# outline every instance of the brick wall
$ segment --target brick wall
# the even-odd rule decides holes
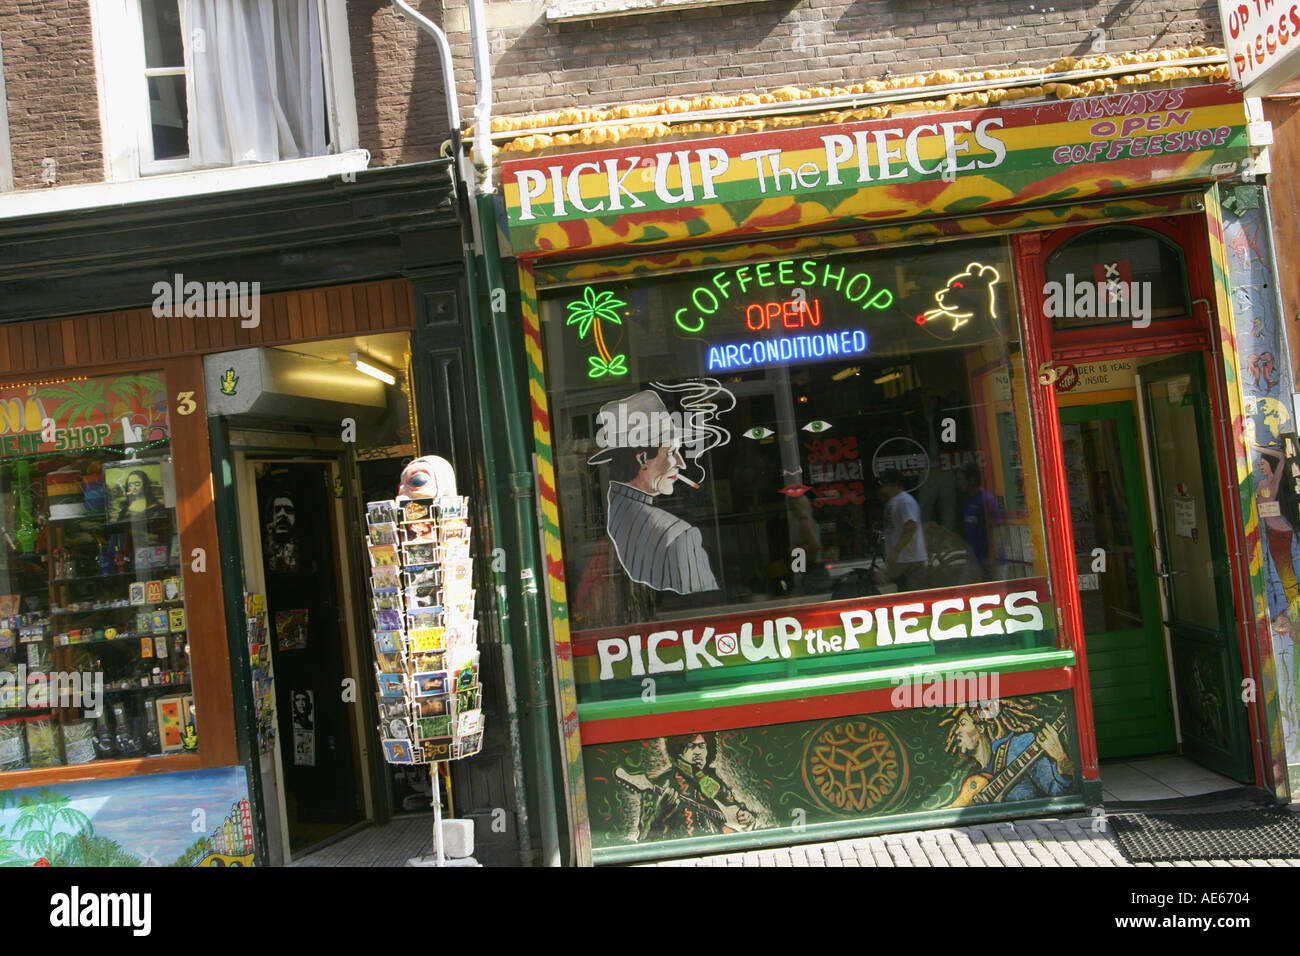
[[[1107,53],[1222,43],[1216,0],[1108,0],[1084,5],[1072,0],[959,3],[930,0],[775,0],[693,10],[644,13],[608,19],[547,24],[544,0],[487,0],[489,42],[494,68],[494,113],[502,115],[702,94],[772,89],[786,85],[825,86],[935,70],[1044,65],[1064,55],[1085,55],[1090,49],[1089,29],[1100,25],[1107,33]],[[447,23],[459,56],[457,80],[465,112],[472,84],[464,10],[448,4]]]
[[[440,62],[435,44],[416,24],[396,12],[389,0],[348,0],[348,12],[352,60],[361,146],[371,151],[371,166],[386,166],[436,159],[441,144],[449,135]],[[415,0],[410,4],[437,24],[442,20],[440,3]]]
[[[42,186],[42,160],[54,159],[58,185],[103,181],[103,164],[90,13],[87,0],[4,0],[0,5],[0,42],[3,46],[6,92],[15,189]]]

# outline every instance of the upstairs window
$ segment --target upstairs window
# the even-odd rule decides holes
[[[352,98],[344,3],[339,0],[278,0],[274,3],[253,4],[226,0],[95,0],[96,30],[110,179],[127,179],[142,175],[244,165],[318,156],[356,146],[355,111]]]

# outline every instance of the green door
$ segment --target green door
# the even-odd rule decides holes
[[[1138,378],[1158,510],[1155,517],[1158,573],[1164,595],[1173,666],[1174,691],[1184,754],[1212,770],[1247,783],[1252,779],[1247,729],[1240,697],[1242,677],[1220,495],[1212,441],[1211,413],[1202,354],[1190,352],[1141,367]]]
[[[1166,658],[1133,406],[1130,401],[1060,409],[1061,428],[1091,694],[1099,757],[1110,758],[1173,751],[1175,743]]]

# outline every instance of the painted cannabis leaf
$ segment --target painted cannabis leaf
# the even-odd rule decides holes
[[[623,353],[612,355],[605,343],[601,323],[606,322],[622,325],[618,310],[626,306],[626,302],[616,297],[613,292],[606,290],[598,292],[586,286],[581,299],[568,303],[567,308],[570,314],[565,325],[577,325],[580,339],[587,336],[588,330],[592,330],[598,355],[588,357],[589,366],[588,377],[597,378],[607,375],[616,376],[627,374],[626,357]]]

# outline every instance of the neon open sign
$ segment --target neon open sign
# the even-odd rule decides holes
[[[783,302],[754,303],[746,307],[745,314],[746,327],[753,331],[769,330],[779,320],[783,327],[792,329],[804,327],[805,323],[815,326],[820,325],[821,319],[820,301],[815,299],[810,303],[806,301],[794,300]]]

